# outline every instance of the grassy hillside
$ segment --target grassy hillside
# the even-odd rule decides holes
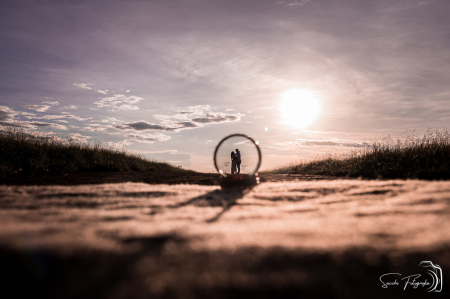
[[[332,155],[311,161],[296,163],[274,169],[269,173],[285,173],[325,175],[372,178],[406,178],[429,179],[450,179],[450,132],[446,129],[439,131],[429,131],[422,137],[412,135],[394,140],[388,137],[382,141],[377,141],[366,147],[360,150],[351,152],[344,156]]]
[[[122,171],[127,170],[153,170],[176,171],[186,171],[166,163],[148,160],[140,156],[134,155],[122,150],[117,150],[103,147],[99,145],[84,144],[73,140],[67,140],[54,137],[42,137],[24,132],[19,130],[9,129],[0,131],[0,178],[35,175],[58,174],[65,174],[71,172]]]

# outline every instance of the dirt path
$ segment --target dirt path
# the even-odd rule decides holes
[[[0,186],[0,256],[3,290],[13,288],[16,295],[51,298],[296,298],[302,297],[329,298],[422,298],[430,295],[434,298],[448,298],[450,265],[450,182],[328,180],[307,182],[282,182],[263,183],[251,190],[227,191],[214,186],[178,185],[153,185],[138,183],[66,186]],[[444,280],[442,292],[428,293],[425,287],[403,289],[405,282],[400,279],[421,272],[420,281],[433,279],[426,268],[418,266],[423,261],[430,261],[442,268]],[[387,273],[399,273],[399,286],[382,287],[380,276]],[[387,276],[386,281],[393,281],[395,277]],[[12,288],[17,283],[22,287]]]

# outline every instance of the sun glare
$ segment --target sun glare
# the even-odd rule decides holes
[[[281,94],[281,101],[280,108],[283,114],[283,117],[286,122],[287,123],[292,126],[301,128],[310,125],[313,120],[317,117],[319,110],[319,106],[318,102],[310,92],[306,90],[300,90],[296,89],[294,90],[290,90]]]

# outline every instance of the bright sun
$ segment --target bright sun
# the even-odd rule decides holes
[[[283,113],[283,117],[288,124],[295,127],[305,127],[309,125],[317,116],[319,111],[319,106],[318,102],[309,91],[305,90],[294,89],[288,91],[281,94],[281,105],[280,107]]]

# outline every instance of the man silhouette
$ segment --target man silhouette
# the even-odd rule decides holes
[[[236,151],[236,156],[235,160],[236,158],[237,174],[241,173],[240,172],[241,158],[241,154],[239,150],[237,148]]]

